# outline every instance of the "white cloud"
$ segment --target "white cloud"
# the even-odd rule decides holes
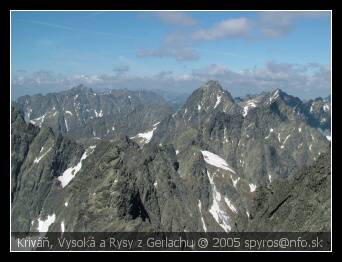
[[[173,58],[179,61],[197,60],[199,58],[199,54],[192,48],[192,41],[188,37],[186,33],[182,31],[177,31],[166,35],[160,47],[156,49],[143,49],[139,50],[138,55],[140,57],[160,57],[158,58],[166,57]]]
[[[227,19],[220,22],[216,24],[212,27],[208,29],[204,29],[196,31],[192,34],[193,39],[198,40],[215,40],[234,37],[244,37],[248,36],[251,30],[252,24],[247,18],[242,17],[242,18],[231,19]]]
[[[138,56],[141,57],[161,57],[159,58],[165,57],[169,57],[174,58],[179,61],[194,60],[198,60],[199,56],[195,51],[190,48],[184,48],[166,47],[162,47],[162,48],[154,50],[148,50],[142,49],[138,52]]]
[[[312,12],[306,11],[296,11],[298,12],[290,11],[277,11],[279,12],[271,11],[266,12],[261,12],[259,22],[259,26],[263,35],[267,37],[279,37],[283,36],[287,34],[294,29],[296,22],[301,19],[316,19],[328,16],[330,12],[324,11]]]
[[[139,50],[138,55],[140,57],[157,57],[161,58],[164,57],[173,58],[179,61],[184,61],[195,60],[199,59],[199,54],[194,47],[199,41],[210,40],[216,40],[231,37],[246,37],[249,33],[251,25],[251,22],[244,18],[239,18],[237,19],[231,19],[225,20],[213,26],[212,28],[204,30],[198,30],[194,32],[182,31],[178,31],[167,34],[164,39],[160,47],[156,49],[143,49]]]
[[[331,70],[329,65],[323,65],[315,63],[303,64],[292,64],[269,61],[265,66],[239,71],[231,70],[225,65],[221,65],[215,64],[195,69],[191,71],[178,74],[171,71],[162,71],[153,75],[138,76],[134,75],[126,75],[118,77],[115,75],[79,75],[67,76],[50,72],[41,71],[32,73],[23,73],[17,72],[13,74],[12,85],[12,94],[16,97],[25,94],[43,93],[67,89],[77,85],[82,84],[92,88],[114,88],[141,89],[162,89],[188,93],[199,87],[203,83],[212,79],[220,81],[222,85],[234,95],[238,96],[242,95],[259,93],[266,90],[272,90],[276,88],[280,88],[289,93],[304,98],[312,98],[318,96],[327,96],[330,92],[330,85],[331,81],[330,74]]]
[[[301,19],[317,19],[328,16],[330,12],[324,11],[317,12],[291,11],[267,11],[261,12],[255,19],[243,17],[223,20],[215,24],[208,28],[201,28],[194,30],[182,31],[178,31],[167,34],[163,40],[159,48],[150,50],[142,49],[138,52],[138,57],[163,57],[174,58],[179,61],[194,60],[199,59],[199,53],[196,51],[202,48],[195,48],[200,42],[207,41],[215,41],[233,38],[244,38],[255,39],[276,37],[280,37],[285,35],[295,28],[297,21]],[[161,12],[157,14],[170,22],[187,24],[192,24],[191,20],[185,22],[190,18],[183,12]],[[227,54],[234,57],[234,54],[225,53]]]
[[[157,12],[156,14],[161,21],[168,24],[178,25],[191,26],[195,25],[198,22],[186,13],[178,11],[179,12]]]

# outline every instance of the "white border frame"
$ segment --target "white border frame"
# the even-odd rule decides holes
[[[9,193],[10,204],[10,252],[88,252],[156,252],[249,252],[317,252],[332,252],[332,236],[333,232],[332,227],[333,227],[332,218],[332,211],[333,207],[332,202],[332,185],[333,181],[332,170],[332,132],[333,128],[332,113],[332,95],[333,97],[332,90],[332,10],[273,10],[228,10],[100,10],[59,10],[33,10],[10,10],[10,109],[10,135],[11,133],[11,125],[12,113],[11,109],[12,103],[12,12],[256,12],[254,13],[263,12],[325,12],[330,13],[330,75],[331,115],[331,128],[330,157],[331,178],[330,189],[330,226],[331,234],[330,238],[331,244],[331,251],[304,251],[293,251],[289,250],[279,251],[222,251],[155,251],[114,251],[74,251],[16,251],[12,250],[11,232],[12,210],[11,196],[12,180],[11,178],[12,174],[10,174],[10,195]],[[12,144],[10,140],[10,155],[12,151]],[[10,173],[12,169],[11,165],[12,161],[10,156]],[[10,138],[11,141],[11,135]]]

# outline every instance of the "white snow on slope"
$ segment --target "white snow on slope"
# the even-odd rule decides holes
[[[69,168],[64,171],[62,176],[60,176],[57,178],[61,183],[63,188],[68,185],[78,172],[81,170],[82,166],[82,161],[86,159],[89,154],[92,153],[95,147],[91,147],[90,150],[86,150],[83,154],[79,162],[74,166]]]
[[[157,128],[157,127],[160,122],[158,122],[153,125],[153,129],[143,133],[140,133],[133,137],[131,137],[131,139],[138,138],[143,138],[145,140],[144,143],[149,143],[152,138],[154,132]]]
[[[237,173],[227,164],[227,163],[224,159],[217,155],[211,152],[207,151],[201,151],[205,161],[207,163],[210,165],[226,170],[227,170],[235,174]]]
[[[63,220],[61,223],[61,232],[64,233],[65,229],[65,225]]]
[[[217,223],[223,228],[225,232],[227,232],[231,231],[231,226],[229,222],[230,219],[226,212],[224,211],[220,208],[221,194],[217,190],[212,177],[211,177],[209,172],[207,170],[207,174],[210,181],[210,183],[212,187],[213,197],[213,201],[212,205],[209,210],[209,211],[212,215]]]
[[[153,131],[154,132],[156,128],[153,128],[153,129],[144,133],[140,133],[133,137],[131,138],[142,138],[146,140],[146,143],[149,143],[153,135]]]
[[[229,208],[235,213],[237,213],[237,209],[235,207],[227,197],[224,197],[224,199]]]
[[[221,95],[217,95],[216,102],[214,108],[214,109],[220,104],[221,100]]]
[[[276,90],[272,96],[271,98],[270,96],[270,100],[269,98],[270,103],[277,99],[279,96],[279,90]]]
[[[42,158],[44,157],[51,151],[52,147],[50,147],[46,152],[37,158],[35,158],[34,163],[39,163]],[[43,146],[41,150],[42,152],[43,148]]]
[[[40,127],[41,127],[43,122],[44,122],[46,115],[45,113],[44,115],[43,115],[39,117],[34,119],[35,120],[31,120],[29,121],[33,124],[37,124],[35,123],[39,122],[38,125]]]
[[[324,111],[328,111],[330,108],[328,104],[324,104],[323,109]]]
[[[235,181],[231,175],[231,179],[233,183],[233,186],[236,188],[238,181],[239,183],[240,177],[238,177]]]
[[[66,208],[68,206],[68,202],[65,202],[64,205]]]
[[[330,142],[331,140],[331,136],[327,135],[326,137]]]
[[[288,135],[283,142],[283,144],[281,146],[282,150],[283,149],[286,142],[291,135]]]
[[[250,192],[254,192],[256,189],[256,185],[252,183],[249,184],[250,190]]]
[[[48,230],[50,226],[50,225],[54,223],[56,217],[54,213],[52,216],[48,215],[48,216],[46,220],[40,220],[42,219],[38,218],[38,231],[41,232],[48,232]]]
[[[274,129],[272,128],[270,128],[269,135],[264,138],[267,139],[270,137],[271,133],[273,133]]]
[[[204,220],[202,213],[201,201],[199,199],[198,205],[199,211],[200,209],[201,218],[202,226],[204,231],[207,232],[207,230]]]
[[[255,108],[256,106],[256,104],[254,100],[249,100],[251,101],[247,101],[247,102],[243,109],[243,116],[245,117],[248,113],[251,108]]]
[[[72,112],[68,111],[65,111],[66,115],[67,114],[73,115]]]
[[[202,110],[201,109],[201,105],[198,104],[198,111]]]
[[[66,118],[64,118],[66,130],[68,133],[69,130]]]
[[[98,114],[97,110],[94,110],[94,111],[96,118],[104,117],[103,116],[103,115],[102,108]]]

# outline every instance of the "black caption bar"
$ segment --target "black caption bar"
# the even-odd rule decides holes
[[[177,233],[159,232],[152,233],[136,232],[106,232],[70,233],[51,232],[47,233],[12,233],[11,240],[11,250],[14,251],[331,251],[331,232],[308,233],[280,232],[263,232],[239,233],[235,232],[227,233],[215,232],[199,233],[181,232]]]

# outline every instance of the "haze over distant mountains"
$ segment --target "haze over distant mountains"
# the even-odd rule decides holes
[[[12,103],[11,135],[12,147],[12,231],[186,231],[330,231],[330,183],[331,105],[330,99],[321,98],[305,101],[279,90],[236,99],[216,81],[209,81],[197,89],[183,102],[181,97],[174,97],[161,92],[119,90],[95,91],[82,85],[63,92],[20,97]]]

